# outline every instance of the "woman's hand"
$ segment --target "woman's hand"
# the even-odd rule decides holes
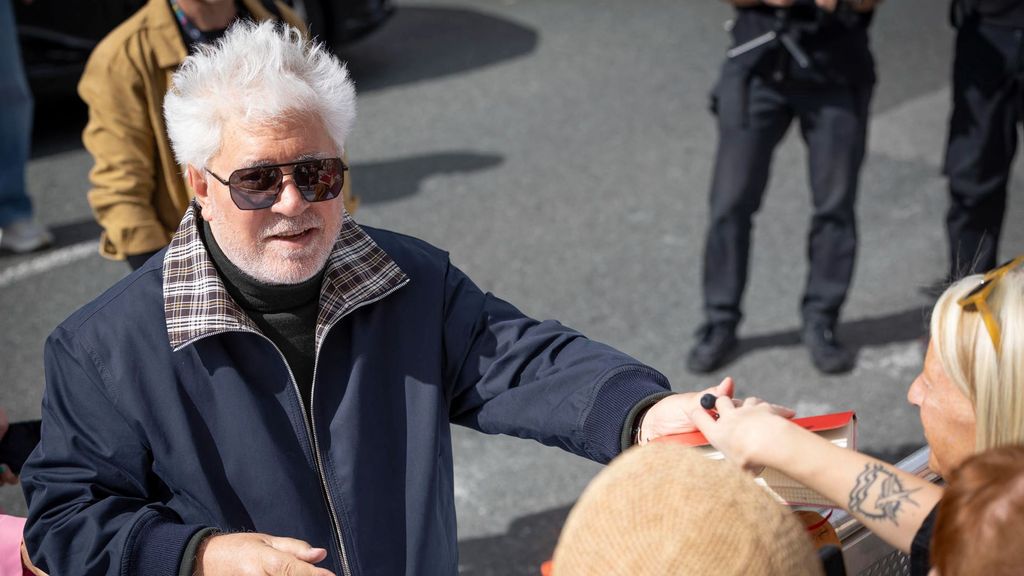
[[[700,398],[706,394],[712,394],[718,398],[717,402],[723,405],[738,406],[744,403],[753,401],[761,403],[758,399],[736,400],[732,398],[735,386],[732,378],[727,377],[721,383],[698,392],[674,394],[661,400],[649,409],[643,418],[639,439],[641,445],[662,436],[685,433],[695,431],[699,427],[691,417],[696,411],[708,415],[700,406]],[[792,417],[795,413],[788,408],[766,404],[777,414],[786,418]]]
[[[790,446],[784,437],[794,430],[801,431],[799,427],[793,425],[789,420],[795,413],[790,409],[768,403],[756,398],[747,398],[741,403],[730,398],[719,397],[715,404],[716,418],[699,406],[689,413],[690,419],[714,447],[720,451],[730,460],[748,470],[757,470],[764,466],[772,466]]]

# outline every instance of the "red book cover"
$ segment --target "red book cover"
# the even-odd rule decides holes
[[[838,507],[833,502],[782,473],[771,468],[763,468],[755,477],[755,482],[763,487],[777,500],[782,503],[795,506],[807,506]],[[853,411],[844,412],[792,419],[792,422],[820,436],[835,445],[844,448],[856,450],[856,417]],[[724,458],[723,454],[715,449],[699,431],[662,437],[654,441],[681,444],[702,451],[709,459],[718,460]]]
[[[855,426],[856,420],[855,412],[850,411],[822,415],[794,418],[792,422],[813,432],[823,432],[839,429],[851,424]],[[704,435],[699,430],[687,433],[666,436],[656,439],[655,442],[664,442],[675,443],[690,446],[705,446],[710,444]],[[855,438],[855,434],[851,434],[851,438]]]

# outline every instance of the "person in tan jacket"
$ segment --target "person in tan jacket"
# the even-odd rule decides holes
[[[89,120],[83,134],[83,143],[94,158],[88,200],[98,222],[103,228],[99,248],[101,255],[114,260],[126,260],[134,270],[168,244],[193,196],[173,155],[162,114],[163,101],[172,75],[189,53],[199,45],[217,40],[235,19],[246,17],[255,20],[280,19],[305,31],[304,24],[284,2],[265,0],[150,0],[140,10],[105,37],[92,53],[78,87],[79,94],[89,107]],[[353,213],[357,205],[352,196],[350,177],[345,180],[344,199],[346,209]]]

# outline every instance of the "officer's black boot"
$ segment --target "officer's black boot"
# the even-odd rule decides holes
[[[821,372],[825,374],[839,374],[851,371],[855,365],[854,356],[849,350],[836,340],[833,329],[835,323],[821,320],[805,322],[801,335],[803,342],[807,346],[813,364]]]
[[[701,374],[710,372],[723,365],[737,345],[736,330],[735,324],[729,323],[706,323],[699,328],[696,334],[699,339],[690,351],[687,360],[687,368],[692,372]]]

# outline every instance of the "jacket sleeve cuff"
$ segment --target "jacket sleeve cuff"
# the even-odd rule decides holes
[[[148,576],[178,576],[184,552],[193,536],[206,527],[199,525],[186,525],[172,519],[157,510],[142,519],[127,544],[125,565],[122,574],[144,574]]]
[[[634,444],[633,431],[638,419],[642,418],[646,411],[663,398],[673,395],[675,392],[665,391],[650,395],[642,400],[634,406],[627,416],[620,439],[620,451],[625,451]]]
[[[638,413],[661,398],[653,399],[655,395],[665,396],[671,393],[669,383],[665,376],[653,369],[645,366],[628,366],[615,371],[605,379],[598,392],[584,423],[584,431],[587,441],[587,451],[591,459],[604,464],[623,451],[623,435],[629,436],[628,430]],[[644,402],[647,406],[639,406]]]
[[[220,531],[213,527],[200,530],[194,534],[188,542],[181,559],[178,572],[178,576],[193,576],[196,572],[195,568],[197,559],[196,555],[202,542],[208,537],[218,534]]]

